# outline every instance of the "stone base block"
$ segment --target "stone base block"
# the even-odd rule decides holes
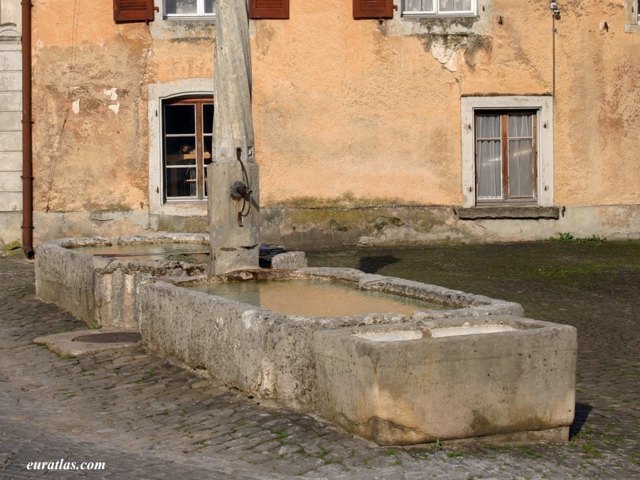
[[[568,427],[574,419],[577,341],[575,327],[521,318],[496,316],[434,320],[403,327],[390,325],[319,331],[314,336],[320,414],[351,432],[381,444],[402,445],[467,438],[493,437],[509,441],[520,438],[560,440],[568,438]]]

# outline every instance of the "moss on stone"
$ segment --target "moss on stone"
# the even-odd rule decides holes
[[[20,249],[22,245],[20,241],[14,241],[3,245],[2,250],[6,252],[12,251]]]

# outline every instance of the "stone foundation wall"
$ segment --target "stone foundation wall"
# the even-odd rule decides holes
[[[456,213],[459,207],[449,206],[397,206],[327,207],[310,208],[296,207],[262,207],[261,242],[273,244],[282,244],[289,248],[308,249],[322,247],[360,244],[365,245],[397,245],[401,244],[509,242],[545,240],[569,232],[576,238],[588,238],[594,235],[612,240],[640,238],[640,205],[614,205],[607,206],[558,207],[558,219],[543,218],[511,218],[462,220]],[[95,213],[82,212],[35,214],[36,224],[35,238],[38,245],[50,238],[70,237],[113,236],[128,234],[143,234],[154,230],[198,233],[207,231],[206,209],[201,215],[181,216],[150,215],[146,212],[121,212],[115,211]]]

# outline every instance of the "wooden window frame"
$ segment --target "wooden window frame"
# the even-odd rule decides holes
[[[203,109],[204,105],[214,105],[214,98],[207,96],[200,96],[196,97],[187,97],[167,99],[162,102],[162,151],[163,203],[169,203],[203,201],[207,199],[206,190],[206,185],[204,149],[205,138],[209,135],[213,139],[213,123],[211,134],[204,132],[204,126]],[[195,152],[196,176],[196,194],[193,196],[179,196],[169,197],[167,189],[167,174],[166,151],[165,144],[167,137],[165,129],[166,116],[165,107],[176,105],[195,105],[195,138],[196,148]],[[212,141],[212,150],[211,155],[213,155],[213,140]],[[174,167],[172,168],[184,168],[186,167]],[[209,162],[211,164],[212,157]]]
[[[538,110],[508,109],[501,109],[497,110],[479,110],[475,112],[474,122],[479,115],[500,115],[501,175],[501,199],[482,199],[478,197],[477,151],[476,151],[478,138],[477,129],[475,129],[474,136],[474,153],[476,164],[475,173],[476,171],[476,204],[481,205],[502,204],[509,203],[526,204],[535,205],[538,201],[538,194],[537,190],[538,178]],[[527,197],[516,197],[511,195],[509,178],[509,140],[515,138],[510,136],[509,127],[509,115],[527,114],[532,116],[532,183],[531,187],[532,195]]]

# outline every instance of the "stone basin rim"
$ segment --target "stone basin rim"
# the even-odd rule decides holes
[[[356,269],[328,267],[310,267],[291,271],[281,270],[253,269],[231,272],[230,274],[214,276],[200,276],[172,281],[162,278],[157,281],[167,281],[175,286],[186,290],[191,294],[208,296],[228,305],[237,305],[247,312],[251,311],[265,315],[276,314],[292,318],[315,320],[342,318],[360,319],[364,320],[372,315],[387,316],[407,321],[416,320],[421,316],[434,317],[463,315],[465,308],[488,307],[506,305],[518,305],[506,302],[420,282],[407,281],[400,278],[368,274]],[[347,285],[357,290],[367,292],[374,291],[389,295],[391,297],[406,298],[443,305],[444,309],[424,309],[416,308],[412,315],[392,312],[376,311],[353,315],[323,316],[285,314],[266,308],[254,305],[213,293],[196,290],[188,287],[199,284],[236,283],[258,281],[285,281],[289,280],[323,281]],[[403,286],[408,287],[411,291],[401,291]],[[246,278],[241,278],[244,272]],[[455,300],[450,299],[455,294]]]

